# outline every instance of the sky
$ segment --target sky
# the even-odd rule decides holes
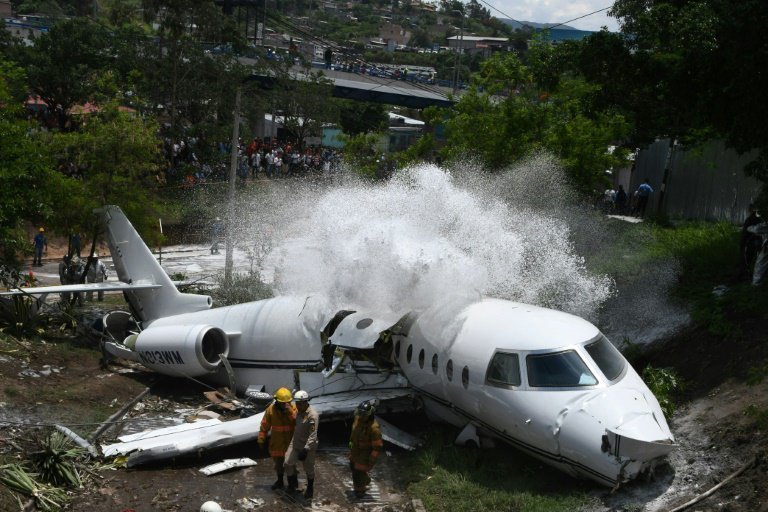
[[[521,21],[530,21],[542,23],[562,23],[604,8],[612,6],[613,0],[478,0],[480,4],[490,10],[492,16],[499,18],[509,18]],[[601,12],[567,23],[571,27],[582,30],[598,31],[603,26],[607,26],[610,31],[618,31],[617,20],[608,16],[605,10]]]

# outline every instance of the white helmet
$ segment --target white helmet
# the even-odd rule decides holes
[[[308,393],[304,390],[300,390],[295,393],[293,398],[295,402],[304,402],[309,401],[310,398]]]
[[[213,501],[208,501],[204,503],[203,503],[201,507],[200,508],[200,512],[223,512],[223,510],[219,504]]]

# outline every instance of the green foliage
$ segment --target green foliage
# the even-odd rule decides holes
[[[648,365],[643,371],[642,376],[643,380],[657,399],[663,412],[666,417],[671,417],[675,410],[675,406],[673,398],[674,394],[683,390],[684,385],[681,379],[675,370],[668,368],[656,368]]]
[[[5,261],[15,261],[17,257],[30,249],[23,223],[24,220],[45,221],[54,214],[50,204],[59,189],[62,178],[52,171],[49,149],[42,139],[41,133],[35,129],[35,125],[24,119],[19,98],[25,96],[23,70],[0,59],[0,184],[0,260]]]
[[[552,152],[564,166],[573,185],[585,194],[601,188],[605,182],[604,171],[626,162],[626,154],[621,152],[608,153],[607,148],[628,134],[629,125],[622,115],[609,110],[598,111],[592,101],[596,88],[580,78],[560,79],[556,76],[547,77],[544,70],[548,69],[551,50],[546,49],[526,67],[513,53],[498,54],[484,62],[470,89],[451,110],[445,112],[447,146],[442,154],[451,161],[475,155],[491,169],[500,169],[516,162],[528,155],[543,149]]]
[[[356,136],[362,134],[381,131],[387,128],[389,118],[384,104],[346,100],[340,102],[340,125],[344,134],[351,136]]]
[[[76,461],[85,455],[85,450],[76,446],[67,436],[55,429],[45,429],[34,438],[35,448],[29,455],[29,461],[41,480],[45,482],[58,487],[78,488],[83,484],[76,466]]]
[[[52,201],[58,212],[57,221],[64,232],[70,232],[78,226],[90,233],[98,220],[92,213],[94,209],[106,204],[118,204],[151,244],[159,238],[155,228],[160,207],[154,192],[156,188],[159,156],[156,134],[158,128],[153,121],[119,111],[116,105],[111,104],[104,107],[100,113],[91,117],[81,131],[56,133],[51,136],[50,145],[61,160],[75,163],[81,174],[81,180],[67,180],[62,186],[62,193]]]
[[[261,276],[258,272],[250,272],[246,273],[236,273],[232,275],[231,279],[227,279],[222,275],[216,277],[217,286],[210,291],[210,294],[216,307],[233,305],[270,298],[273,296],[272,288],[262,281]]]
[[[11,296],[13,297],[0,299],[0,332],[6,332],[16,337],[23,337],[36,336],[42,334],[48,319],[47,315],[45,315],[39,312],[41,304],[35,297],[29,296]]]
[[[408,487],[409,494],[422,500],[427,510],[475,511],[480,510],[551,511],[571,511],[588,508],[591,503],[586,494],[586,488],[574,480],[563,481],[554,469],[545,467],[540,463],[506,446],[491,451],[457,447],[450,440],[453,433],[438,427],[430,431],[426,446],[412,455],[412,464],[408,464],[408,476],[412,483]],[[560,482],[556,487],[546,482]],[[551,472],[551,478],[546,477]]]
[[[70,500],[69,496],[65,490],[37,481],[37,476],[33,473],[28,472],[23,465],[17,464],[7,464],[0,467],[0,482],[4,484],[8,489],[22,494],[34,500],[34,506],[39,510],[43,512],[58,512],[65,509]]]
[[[372,178],[376,176],[378,168],[378,154],[376,148],[379,138],[378,134],[370,133],[349,137],[345,137],[344,154],[344,161],[361,176]]]
[[[763,409],[753,404],[746,407],[744,411],[744,415],[752,419],[755,423],[756,428],[763,431],[768,430],[768,410]]]

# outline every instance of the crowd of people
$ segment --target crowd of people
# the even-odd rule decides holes
[[[601,198],[600,203],[600,208],[607,213],[619,215],[630,215],[644,218],[648,203],[653,191],[647,178],[635,191],[632,197],[629,196],[622,185],[618,185],[618,189],[606,189]]]
[[[293,142],[253,138],[249,143],[239,143],[237,150],[238,154],[236,172],[237,178],[242,182],[251,179],[255,179],[261,174],[265,177],[271,179],[310,175],[327,175],[339,172],[341,163],[341,152],[337,149],[314,145],[301,149]],[[231,144],[222,141],[215,145],[216,151],[211,155],[198,138],[191,137],[175,142],[166,137],[164,144],[168,163],[166,170],[158,179],[162,184],[180,181],[186,186],[215,181],[225,181],[229,179],[231,162],[230,158]],[[207,157],[201,157],[202,153],[206,153]]]

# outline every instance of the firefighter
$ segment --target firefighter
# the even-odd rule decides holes
[[[369,474],[376,462],[383,447],[383,442],[379,424],[375,421],[374,414],[379,400],[373,400],[363,401],[356,410],[349,443],[350,451],[349,456],[353,479],[354,494],[358,499],[363,497],[371,480]]]
[[[285,465],[288,484],[287,492],[292,492],[298,490],[297,461],[301,461],[307,478],[307,486],[304,492],[304,499],[313,499],[315,473],[314,468],[315,454],[318,443],[318,434],[319,416],[315,409],[309,404],[310,397],[306,391],[300,390],[294,394],[294,400],[298,411],[293,438],[286,454]]]
[[[274,401],[265,411],[260,427],[258,439],[259,448],[263,451],[267,441],[267,434],[271,431],[268,447],[269,453],[273,460],[277,478],[276,482],[271,486],[271,490],[284,489],[284,462],[287,449],[293,437],[297,413],[297,409],[292,403],[292,393],[284,387],[277,390],[274,396]]]

